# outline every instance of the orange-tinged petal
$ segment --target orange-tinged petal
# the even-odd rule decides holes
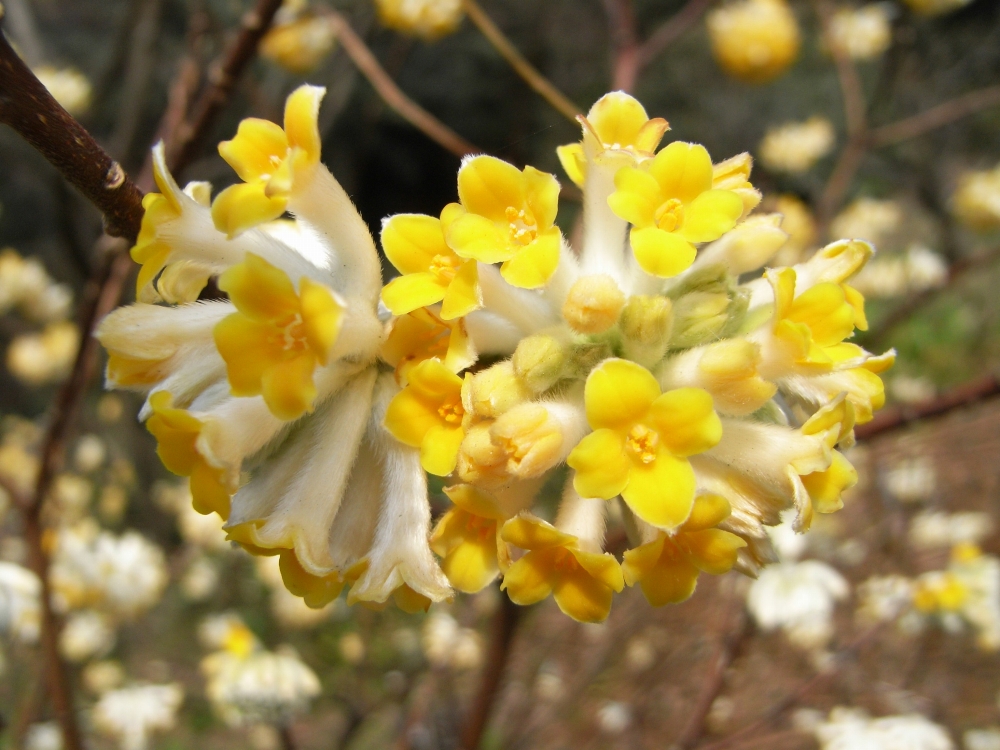
[[[592,106],[586,117],[604,145],[622,148],[635,145],[640,131],[649,119],[644,107],[633,97],[621,91],[616,91],[604,95]]]
[[[705,390],[698,388],[678,388],[663,394],[652,404],[650,417],[664,443],[675,456],[688,456],[700,453],[718,444],[722,436],[722,425],[714,409],[711,395]]]
[[[693,506],[695,490],[695,474],[687,459],[675,458],[662,444],[655,458],[650,464],[631,460],[628,484],[621,493],[622,497],[637,516],[650,525],[670,531],[687,521]]]
[[[454,252],[447,246],[441,220],[434,217],[418,214],[399,214],[388,218],[382,226],[381,241],[386,257],[401,273],[406,274],[428,271],[435,255],[451,256]]]
[[[150,404],[154,413],[146,422],[147,429],[157,440],[157,454],[165,467],[173,473],[183,476],[190,475],[196,463],[200,458],[195,448],[195,443],[203,423],[186,411],[172,407],[172,395],[165,391],[161,391],[150,395]]]
[[[506,591],[512,602],[523,606],[533,604],[543,600],[552,593],[551,577],[553,550],[530,551],[512,564],[505,573],[500,588]]]
[[[693,245],[678,234],[664,231],[654,226],[633,228],[630,233],[630,243],[637,262],[642,269],[652,275],[663,278],[673,277],[690,267],[696,257],[697,251]]]
[[[412,273],[395,278],[386,284],[382,291],[382,299],[388,309],[395,315],[403,315],[420,308],[440,302],[446,295],[448,287],[439,277],[432,273],[424,272],[422,273]]]
[[[670,129],[669,124],[664,118],[652,118],[644,124],[635,138],[634,145],[637,150],[641,152],[652,153],[659,144],[662,139],[664,134]]]
[[[407,387],[394,396],[389,405],[385,417],[385,426],[394,437],[401,442],[412,447],[420,447],[427,432],[441,421],[435,404],[420,396],[413,388]]]
[[[447,476],[455,469],[459,448],[464,437],[464,431],[460,425],[454,426],[443,424],[439,422],[431,426],[426,433],[420,447],[421,464],[425,471],[436,476]]]
[[[136,292],[137,296],[148,284],[152,283],[158,274],[162,271],[171,252],[170,246],[161,242],[153,242],[141,248],[142,253],[138,245],[132,249],[131,256],[137,262],[142,264],[139,271],[136,284]]]
[[[499,574],[495,536],[490,536],[474,541],[464,541],[442,559],[441,568],[454,588],[465,593],[476,593],[491,583]]]
[[[501,274],[508,283],[521,288],[534,289],[545,285],[556,271],[559,261],[559,251],[561,238],[560,229],[553,227],[539,234],[530,244],[515,253],[513,257],[502,265]]]
[[[566,462],[576,473],[573,480],[574,488],[581,497],[610,499],[621,493],[629,479],[630,463],[624,452],[624,441],[620,434],[610,429],[599,429],[583,438],[568,456]]]
[[[821,513],[831,513],[843,507],[842,495],[843,491],[855,485],[858,480],[858,475],[852,464],[838,451],[834,451],[831,466],[824,471],[816,472],[802,476],[802,482],[808,492],[815,511]]]
[[[474,213],[465,213],[454,220],[448,227],[446,234],[448,245],[453,248],[456,254],[464,258],[472,258],[485,263],[503,262],[511,258],[517,248],[510,243],[508,231],[499,227],[494,221]]]
[[[513,165],[491,156],[482,155],[466,160],[458,172],[458,192],[460,200],[466,210],[495,222],[507,222],[506,211],[508,207],[521,208],[525,201],[525,184],[524,175]]]
[[[282,196],[268,197],[265,193],[265,184],[258,182],[232,185],[221,192],[212,203],[211,213],[215,227],[231,239],[258,225],[279,218],[287,206],[287,198]]]
[[[218,281],[219,288],[227,293],[233,303],[242,314],[255,321],[282,324],[286,324],[291,317],[300,312],[300,304],[292,282],[284,272],[258,256],[248,252],[244,262],[231,267],[221,274]]]
[[[439,361],[435,359],[431,359],[423,361],[410,370],[408,376],[409,386],[425,398],[440,402],[453,398],[458,398],[461,391],[462,381],[460,377],[449,370]]]
[[[546,521],[526,513],[521,513],[505,523],[501,530],[501,539],[522,549],[538,551],[563,547],[575,540],[573,536],[560,531]]]
[[[709,190],[700,194],[685,208],[683,224],[679,233],[688,241],[694,243],[709,242],[717,239],[735,226],[743,211],[743,201],[735,192],[724,190]]]
[[[564,170],[573,183],[580,187],[583,186],[586,175],[586,160],[581,142],[556,147],[557,155]]]
[[[552,174],[540,171],[529,165],[524,168],[523,175],[525,202],[533,215],[540,232],[552,227],[558,211],[558,201],[560,186],[557,180]]]
[[[318,126],[318,111],[326,89],[303,84],[290,94],[286,101],[284,116],[284,124],[289,146],[296,148],[302,153],[304,163],[317,163],[320,157],[321,141]]]
[[[336,341],[343,323],[344,308],[329,288],[304,276],[300,282],[300,305],[306,340],[320,363],[325,366],[328,362],[329,355]]]
[[[460,484],[449,487],[445,487],[443,491],[457,507],[470,514],[485,518],[497,520],[503,520],[505,517],[494,499],[484,492],[468,484]]]
[[[563,613],[580,622],[603,622],[610,612],[613,596],[612,589],[582,569],[574,569],[563,573],[556,578],[552,590],[556,602]]]
[[[288,421],[296,419],[306,412],[311,410],[317,394],[313,379],[313,374],[317,361],[313,352],[305,352],[299,356],[273,364],[263,373],[261,381],[261,393],[270,411],[280,419]]]
[[[715,527],[731,515],[731,505],[724,497],[713,494],[701,494],[695,500],[690,516],[681,529],[686,532],[699,531]]]
[[[273,327],[266,323],[255,322],[240,313],[234,313],[221,320],[214,328],[213,335],[217,348],[227,367],[227,375],[233,395],[243,397],[260,395],[263,374],[268,367],[282,355],[282,350],[273,340]]]
[[[657,607],[684,601],[692,595],[696,586],[699,571],[694,565],[682,560],[661,559],[661,561],[641,579],[640,586],[647,600],[652,606]]]
[[[282,550],[279,554],[279,568],[283,584],[295,596],[302,597],[307,606],[314,608],[321,608],[336,599],[340,594],[344,586],[344,580],[337,571],[325,576],[316,576],[306,572],[297,558],[293,550]]]
[[[612,554],[608,553],[599,554],[572,549],[570,551],[580,565],[591,576],[617,592],[623,591],[624,586],[624,580],[620,564]]]
[[[640,581],[659,563],[666,541],[666,536],[662,532],[657,534],[656,538],[652,541],[635,548],[627,550],[624,554],[621,566],[624,581],[631,587]]]
[[[230,495],[225,486],[220,480],[220,470],[210,467],[203,459],[195,462],[191,472],[189,485],[194,509],[203,515],[215,512],[225,521],[228,517],[230,510]]]
[[[239,123],[236,136],[232,140],[220,142],[218,149],[220,155],[236,172],[240,179],[247,183],[254,182],[271,175],[287,154],[288,142],[286,135],[280,126],[272,122],[257,118],[246,118]]]
[[[482,293],[479,286],[478,267],[476,260],[469,260],[461,265],[454,278],[448,286],[442,302],[441,318],[446,321],[462,317],[482,307]]]
[[[698,195],[712,188],[713,166],[707,150],[701,145],[676,141],[669,144],[656,155],[649,165],[649,171],[659,184],[665,198],[676,198],[687,204],[691,203]]]
[[[645,368],[633,362],[622,359],[608,359],[591,372],[586,381],[584,397],[588,422],[593,429],[608,428],[618,430],[627,430],[646,416],[654,402],[660,395],[660,386],[651,373]]]
[[[638,227],[652,226],[655,222],[655,212],[662,200],[659,186],[654,177],[646,171],[631,167],[623,167],[617,171],[614,179],[616,191],[608,197],[608,204],[616,215]]]
[[[747,546],[746,542],[738,536],[727,531],[716,529],[706,529],[685,534],[685,539],[691,558],[691,562],[702,571],[714,575],[720,575],[731,570],[736,561],[738,550]]]

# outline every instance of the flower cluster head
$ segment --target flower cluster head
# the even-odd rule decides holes
[[[887,3],[876,2],[859,7],[841,7],[834,13],[829,25],[828,45],[836,52],[861,61],[874,59],[886,51],[892,42],[892,7]]]
[[[765,166],[776,171],[795,173],[808,171],[816,162],[830,152],[835,142],[835,131],[828,119],[819,116],[815,116],[803,122],[792,122],[768,130],[759,147],[760,156]]]
[[[786,0],[735,0],[712,12],[706,19],[713,53],[718,63],[727,74],[741,81],[755,84],[768,82],[782,75],[797,59],[801,43],[801,35],[796,17]]]
[[[740,277],[762,268],[787,239],[778,214],[752,214],[762,198],[750,182],[751,158],[745,154],[715,163],[702,145],[676,141],[658,148],[668,126],[623,92],[606,94],[581,121],[582,141],[559,148],[560,161],[585,196],[580,245],[572,247],[556,223],[560,187],[556,176],[484,155],[466,158],[458,172],[457,199],[434,216],[401,213],[383,221],[380,244],[399,274],[383,287],[377,246],[344,191],[321,162],[316,118],[323,90],[304,85],[289,97],[283,126],[247,120],[219,150],[244,180],[211,198],[209,185],[191,184],[181,191],[154,150],[159,194],[151,195],[134,257],[142,263],[137,303],[108,315],[97,334],[109,352],[107,384],[148,394],[142,412],[167,469],[189,478],[195,510],[223,517],[228,538],[254,554],[274,556],[287,589],[320,608],[349,588],[348,602],[380,607],[390,599],[408,612],[485,587],[499,577],[511,600],[525,605],[552,596],[563,611],[581,621],[603,621],[623,586],[639,585],[654,606],[687,598],[701,573],[756,572],[775,557],[764,528],[793,507],[797,531],[808,527],[814,514],[835,511],[857,474],[840,451],[885,399],[879,373],[891,364],[893,353],[875,357],[848,340],[866,324],[862,297],[848,282],[874,252],[865,241],[840,241],[818,251],[809,261],[740,283]],[[632,547],[621,560],[604,548],[609,502],[621,502]],[[453,506],[432,528],[426,474],[442,477]],[[555,514],[541,510],[549,479],[566,476]],[[210,276],[229,299],[195,301]]]
[[[433,41],[456,30],[462,19],[463,13],[461,0],[375,0],[380,20],[385,26],[420,38],[426,41]]]

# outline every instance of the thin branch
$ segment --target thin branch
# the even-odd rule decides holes
[[[634,88],[639,70],[639,44],[636,27],[636,21],[632,0],[604,0],[604,6],[611,28],[611,38],[614,48],[614,59],[612,71],[612,89],[631,92]]]
[[[290,725],[286,723],[282,723],[277,726],[279,737],[281,750],[296,750],[297,746]]]
[[[879,435],[899,429],[921,420],[941,416],[961,408],[972,405],[1000,394],[1000,378],[991,374],[952,389],[937,397],[920,403],[890,407],[879,412],[870,422],[855,427],[855,434],[858,440],[867,440]]]
[[[701,18],[715,0],[689,0],[683,8],[666,21],[661,24],[640,47],[637,56],[637,62],[639,70],[644,69],[671,44],[682,35]]]
[[[872,130],[870,135],[871,143],[874,147],[881,147],[895,144],[918,136],[990,107],[1000,105],[1000,84],[965,94],[943,103],[918,114]]]
[[[351,59],[360,72],[364,75],[385,103],[411,124],[448,151],[460,157],[481,151],[460,136],[424,109],[402,92],[362,40],[354,31],[347,19],[337,12],[328,11],[327,15],[334,26],[336,34],[345,52]]]
[[[578,108],[547,79],[539,71],[533,67],[474,0],[461,0],[467,15],[500,54],[532,89],[564,116],[575,124],[577,116],[581,114]]]
[[[461,746],[464,750],[478,750],[487,724],[499,694],[499,689],[511,651],[515,631],[522,612],[521,608],[510,601],[509,597],[501,595],[501,602],[493,618],[491,640],[478,691],[462,731]]]
[[[819,234],[823,234],[848,191],[867,152],[866,144],[860,140],[851,140],[846,143],[840,153],[817,204],[817,218],[819,226]]]
[[[11,127],[45,157],[67,180],[81,191],[105,216],[105,232],[111,235],[133,239],[137,236],[142,216],[141,193],[127,177],[122,167],[105,152],[85,129],[62,108],[14,51],[0,32],[0,122]]]

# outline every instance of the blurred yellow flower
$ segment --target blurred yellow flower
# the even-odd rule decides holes
[[[261,54],[293,73],[303,75],[313,71],[333,50],[336,40],[336,29],[329,19],[322,16],[305,16],[285,23],[276,25],[265,35],[260,44]]]
[[[750,83],[763,83],[774,79],[786,71],[797,58],[801,42],[799,27],[794,14],[785,0],[736,0],[710,13],[707,22],[714,57],[725,72],[738,79]]]
[[[1000,164],[991,170],[966,172],[960,179],[959,183],[951,199],[952,212],[963,225],[977,232],[988,232],[1000,229]]]
[[[388,27],[417,36],[427,41],[432,41],[455,31],[462,19],[463,15],[461,0],[375,0],[381,22]]]
[[[818,160],[830,153],[835,143],[835,132],[831,123],[825,117],[815,116],[803,122],[793,122],[769,129],[761,142],[759,149],[761,159],[765,165],[772,170],[795,173],[804,172],[811,168]]]

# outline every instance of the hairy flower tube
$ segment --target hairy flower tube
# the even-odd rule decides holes
[[[147,394],[142,412],[168,470],[190,477],[195,509],[222,515],[228,538],[254,554],[275,556],[286,588],[318,608],[347,590],[347,601],[379,608],[391,599],[409,612],[500,581],[512,600],[523,605],[548,598],[578,621],[603,621],[624,585],[639,585],[654,605],[686,599],[701,573],[756,572],[776,558],[765,529],[794,507],[797,530],[807,529],[814,513],[835,511],[857,476],[841,450],[885,399],[880,374],[894,355],[873,356],[849,340],[866,326],[863,297],[848,283],[874,252],[864,241],[844,240],[822,249],[804,263],[759,273],[786,241],[779,214],[752,213],[760,201],[746,153],[715,164],[701,145],[674,141],[657,150],[668,126],[626,93],[607,94],[581,119],[582,140],[558,150],[568,176],[583,189],[582,234],[573,246],[555,223],[560,185],[554,176],[487,156],[467,157],[458,172],[456,198],[435,216],[400,214],[383,220],[382,249],[400,274],[383,287],[377,246],[347,196],[322,163],[316,120],[322,90],[304,85],[289,97],[284,127],[251,120],[219,148],[244,181],[214,197],[205,183],[179,189],[154,151],[159,195],[149,199],[138,255],[146,260],[138,303],[108,315],[97,333],[109,352],[107,384]],[[610,503],[619,503],[632,542],[621,560],[604,550]],[[432,525],[426,474],[441,476],[453,507]],[[210,276],[229,294],[227,300],[194,301]],[[550,513],[551,485],[564,481],[555,514]]]

